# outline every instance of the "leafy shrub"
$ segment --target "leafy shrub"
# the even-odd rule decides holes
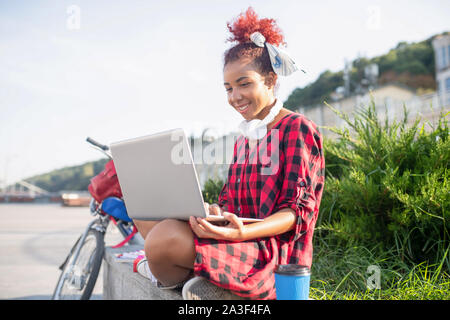
[[[224,184],[224,182],[220,179],[208,179],[205,183],[204,187],[202,191],[202,194],[205,202],[212,204],[213,203],[217,203],[220,192]]]
[[[336,241],[344,245],[361,244],[372,246],[382,244],[382,250],[390,250],[394,248],[401,257],[412,262],[430,261],[435,262],[440,261],[449,244],[450,210],[450,183],[449,179],[450,147],[449,130],[445,115],[441,115],[438,124],[427,131],[418,118],[412,125],[407,125],[408,114],[404,108],[404,118],[399,122],[393,121],[390,125],[387,120],[382,124],[378,119],[373,100],[368,108],[358,110],[351,121],[348,116],[329,106],[337,114],[346,122],[350,129],[328,128],[338,135],[338,140],[325,140],[326,172],[326,180],[317,227],[319,235],[333,234]],[[445,264],[450,268],[448,256]]]

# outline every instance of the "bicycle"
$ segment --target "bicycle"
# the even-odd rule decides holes
[[[51,300],[63,300],[67,299],[78,300],[88,300],[91,296],[101,267],[105,246],[104,238],[108,225],[112,221],[125,239],[113,247],[120,247],[127,243],[133,244],[138,243],[135,237],[137,230],[131,219],[128,216],[123,200],[120,197],[110,196],[99,202],[92,197],[90,204],[90,213],[97,218],[90,222],[82,234],[75,243],[64,261],[59,268],[62,271],[59,278]],[[109,147],[101,144],[89,137],[85,140],[112,160],[112,156],[109,152]]]

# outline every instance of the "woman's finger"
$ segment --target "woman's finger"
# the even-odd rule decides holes
[[[230,222],[231,224],[235,225],[239,229],[243,227],[243,223],[235,214],[228,212],[224,212],[223,214],[224,218]]]
[[[217,234],[217,227],[207,221],[205,220],[207,219],[197,218],[197,221],[200,226],[202,226],[205,231],[205,232],[215,234]]]
[[[195,218],[191,216],[189,222],[192,230],[197,236],[201,238],[205,237],[205,233],[204,229],[200,226]]]
[[[235,214],[227,212],[224,212],[224,217],[228,222],[229,220],[229,224],[228,228],[234,228],[237,232],[236,236],[238,240],[239,239],[243,239],[244,237],[245,232],[245,228],[244,224]]]
[[[222,215],[222,211],[219,205],[217,204],[213,204],[209,206],[209,214],[212,215],[218,215],[218,216]]]
[[[191,216],[189,219],[189,224],[193,232],[198,236],[199,236],[197,229],[198,228],[195,221],[195,218]]]
[[[191,227],[196,235],[200,238],[206,238],[221,239],[230,240],[234,239],[233,234],[236,232],[232,230],[239,229],[239,226],[223,227],[217,226],[208,222],[207,220],[199,217],[191,217],[190,220]]]

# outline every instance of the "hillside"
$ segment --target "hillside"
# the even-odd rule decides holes
[[[350,79],[350,92],[354,92],[357,84],[359,84],[364,77],[364,68],[370,64],[377,64],[379,69],[378,84],[380,85],[393,82],[404,84],[419,91],[425,91],[436,90],[434,52],[432,46],[432,40],[436,35],[417,43],[401,42],[387,53],[383,55],[369,59],[365,57],[359,57],[351,62]],[[343,71],[333,72],[326,70],[320,75],[316,81],[302,88],[296,88],[284,103],[287,109],[296,110],[300,105],[307,108],[323,102],[325,100],[330,100],[330,96],[339,86],[344,86]],[[448,34],[447,31],[442,34]]]
[[[56,192],[64,190],[82,191],[86,191],[92,177],[96,175],[104,169],[104,166],[108,160],[106,159],[102,159],[76,166],[62,168],[43,174],[35,176],[25,179],[26,181],[46,190],[52,192]]]

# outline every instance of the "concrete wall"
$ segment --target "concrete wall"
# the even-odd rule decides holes
[[[333,102],[327,103],[337,110],[349,116],[350,120],[352,121],[357,110],[369,106],[373,99],[379,120],[384,122],[387,116],[390,123],[395,119],[397,121],[403,118],[403,106],[405,106],[409,114],[408,117],[409,123],[413,123],[416,117],[421,117],[423,121],[428,121],[432,123],[436,123],[441,112],[446,112],[450,111],[450,103],[442,104],[437,93],[418,96],[411,90],[395,85],[388,85],[376,89],[366,94],[353,96]],[[299,108],[299,112],[303,114],[319,126],[323,135],[332,138],[336,135],[324,127],[335,127],[342,128],[346,127],[346,122],[339,117],[327,106],[324,104],[309,109]]]

